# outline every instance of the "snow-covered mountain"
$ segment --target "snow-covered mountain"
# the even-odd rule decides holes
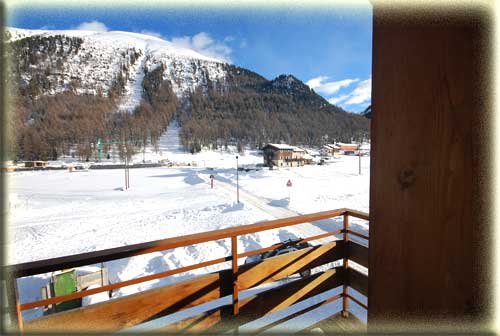
[[[16,100],[12,106],[16,116],[14,123],[16,137],[12,147],[12,157],[30,160],[52,158],[71,154],[70,148],[78,147],[77,153],[83,159],[95,154],[92,145],[97,139],[141,139],[142,143],[156,144],[171,121],[177,121],[180,127],[179,134],[183,148],[193,153],[205,146],[215,148],[230,145],[260,146],[268,142],[276,143],[283,142],[309,146],[320,145],[324,136],[341,141],[366,137],[369,132],[369,120],[362,116],[349,113],[331,104],[292,74],[282,75],[270,80],[254,72],[223,61],[205,56],[195,51],[149,35],[118,31],[104,32],[73,30],[31,30],[8,28],[4,31],[9,69],[6,78],[9,96]]]
[[[223,61],[205,56],[193,50],[175,45],[168,41],[148,35],[121,31],[100,32],[76,30],[29,30],[8,27],[5,32],[6,42],[11,42],[31,53],[35,47],[37,52],[31,56],[32,62],[19,69],[19,63],[15,64],[20,74],[20,86],[28,86],[37,70],[43,70],[49,82],[42,90],[42,94],[53,94],[69,90],[79,93],[100,94],[107,95],[117,78],[117,74],[124,74],[124,90],[119,109],[131,111],[140,102],[142,94],[142,81],[145,74],[163,65],[163,79],[171,82],[173,91],[180,98],[201,85],[206,85],[207,81],[220,82],[224,80]]]

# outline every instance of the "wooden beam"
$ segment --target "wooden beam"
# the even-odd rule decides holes
[[[368,213],[351,209],[346,209],[347,215],[366,220],[369,220],[370,218]]]
[[[349,300],[350,299],[365,309],[368,310],[368,305],[362,302],[353,296],[352,295],[348,295]]]
[[[365,235],[355,231],[349,230],[348,229],[348,233],[349,233],[355,236],[362,238],[366,240],[369,240],[369,236]]]
[[[489,88],[494,72],[490,69],[493,55],[491,51],[493,17],[484,6],[429,8],[425,5],[419,10],[389,6],[375,6],[373,12],[372,110],[370,196],[370,256],[369,325],[385,325],[405,321],[407,332],[421,331],[422,321],[430,325],[451,327],[462,333],[462,326],[472,321],[485,327],[492,322],[491,278],[486,275],[493,269],[490,248],[499,244],[488,233],[496,225],[490,216],[494,207],[491,197],[496,194],[492,177],[492,118],[494,110],[488,104],[494,96]]]
[[[239,309],[239,295],[238,272],[238,263],[237,240],[237,236],[232,236],[231,239],[232,262],[232,297],[233,315],[238,315]]]
[[[348,317],[349,313],[349,306],[348,297],[349,293],[348,290],[348,286],[346,282],[344,282],[343,287],[343,298],[342,315],[344,318]],[[349,243],[349,216],[346,212],[343,217],[343,224],[344,236],[343,238],[344,246],[347,247]],[[348,253],[344,253],[343,264],[344,272],[348,272]]]

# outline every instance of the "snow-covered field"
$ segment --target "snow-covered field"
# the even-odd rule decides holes
[[[193,155],[181,152],[176,147],[178,129],[174,127],[162,138],[162,154],[148,153],[149,160],[155,155],[174,161],[194,162],[197,166],[130,169],[130,190],[123,191],[124,173],[121,169],[95,170],[84,172],[50,171],[16,172],[8,175],[7,238],[7,256],[9,264],[31,261],[104,249],[267,220],[271,219],[345,207],[368,212],[369,158],[362,157],[362,174],[358,175],[358,157],[344,156],[327,165],[316,165],[275,170],[239,171],[240,203],[236,203],[236,153],[208,151]],[[105,263],[112,283],[230,255],[230,243],[227,239]],[[268,246],[289,238],[304,237],[341,228],[341,219],[312,223],[238,237],[239,250],[246,251]],[[177,276],[126,287],[113,293],[113,298],[168,283],[187,276],[221,269],[229,265],[215,265]],[[40,288],[50,279],[50,273],[37,276],[19,279],[21,302],[27,302],[41,298]],[[255,151],[248,151],[238,159],[240,164],[262,163],[262,157]],[[366,221],[351,219],[353,229],[367,234],[368,228]],[[25,318],[40,316],[41,310],[26,311]],[[210,189],[209,174],[216,176],[214,189]],[[78,269],[81,274],[94,270],[95,266]],[[288,180],[292,181],[292,188],[285,187]]]

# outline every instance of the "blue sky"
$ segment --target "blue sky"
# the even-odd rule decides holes
[[[370,104],[371,88],[372,8],[368,1],[363,5],[350,8],[330,6],[318,7],[279,7],[260,8],[256,7],[240,8],[172,6],[150,7],[125,6],[115,7],[96,6],[68,7],[21,5],[9,8],[7,14],[7,25],[19,28],[38,29],[72,29],[83,28],[99,30],[119,30],[146,33],[159,36],[165,39],[194,49],[209,56],[214,56],[251,70],[271,79],[281,74],[292,74],[306,83],[326,99],[348,111],[360,112]]]

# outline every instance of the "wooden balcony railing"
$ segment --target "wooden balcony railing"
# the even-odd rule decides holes
[[[347,318],[349,309],[349,299],[368,310],[368,306],[349,293],[350,287],[367,297],[368,285],[368,276],[349,266],[349,260],[368,268],[368,247],[348,239],[350,234],[368,242],[368,236],[349,229],[349,216],[369,220],[368,214],[344,208],[335,210],[303,215],[178,237],[92,252],[8,266],[4,267],[11,319],[14,327],[21,331],[116,331],[218,299],[231,296],[231,303],[166,326],[162,331],[220,331],[223,324],[236,327],[261,316],[275,312],[303,300],[337,287],[342,286],[343,292],[302,311],[302,313],[341,298],[343,302],[342,315]],[[94,264],[227,238],[231,238],[231,255],[186,266],[70,294],[27,303],[20,303],[17,285],[18,278],[70,268]],[[238,253],[237,236],[343,216],[343,229],[305,238],[301,242],[311,241],[343,234],[343,239],[303,249],[250,264],[238,265],[238,259],[272,250],[284,245],[279,243],[272,246],[242,253]],[[24,321],[22,317],[22,311],[58,303],[174,275],[231,260],[232,268],[194,277],[188,280],[91,305]],[[240,300],[239,295],[241,291],[283,278],[299,272],[343,259],[342,266],[328,269],[300,279],[280,285],[264,292]]]

